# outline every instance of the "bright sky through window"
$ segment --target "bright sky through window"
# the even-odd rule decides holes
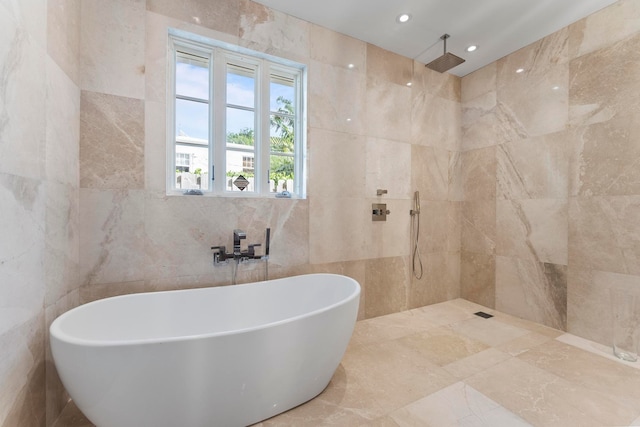
[[[207,125],[208,121],[206,105],[183,102],[176,109],[177,135],[207,139]],[[198,98],[207,99],[209,90],[208,79],[208,72],[206,68],[178,62],[176,66],[176,73],[180,76],[176,83],[176,90],[177,94]],[[252,105],[254,96],[253,80],[236,74],[229,74],[227,88],[228,103],[242,105]],[[270,110],[275,112],[281,107],[276,100],[281,97],[290,100],[294,98],[294,89],[290,85],[272,84],[270,96]],[[247,115],[236,114],[227,121],[227,133],[235,133],[253,126],[253,119]]]

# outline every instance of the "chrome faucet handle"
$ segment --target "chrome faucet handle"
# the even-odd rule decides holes
[[[247,253],[250,258],[254,258],[255,256],[255,247],[259,247],[262,245],[260,244],[251,244],[249,245],[248,246],[248,253]]]
[[[214,251],[214,263],[226,261],[226,247],[224,246],[214,246],[210,249]]]

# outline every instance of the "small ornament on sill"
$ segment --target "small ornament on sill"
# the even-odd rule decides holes
[[[242,191],[248,187],[249,183],[249,182],[244,176],[240,175],[233,182],[236,187],[241,191]]]
[[[276,199],[277,198],[290,198],[292,197],[291,193],[285,190],[283,191],[275,194]]]

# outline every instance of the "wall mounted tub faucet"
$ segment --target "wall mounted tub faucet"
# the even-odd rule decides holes
[[[230,253],[226,252],[226,246],[221,245],[211,247],[213,254],[213,265],[228,264],[229,260],[233,260],[232,267],[231,285],[235,285],[239,263],[250,262],[255,262],[264,261],[264,280],[268,280],[268,265],[270,246],[270,228],[267,228],[265,233],[264,252],[262,255],[256,254],[256,248],[262,246],[262,243],[257,243],[249,244],[246,250],[242,250],[241,241],[246,239],[246,233],[239,229],[234,229],[233,234],[233,251]]]
[[[246,240],[247,236],[243,230],[237,229],[233,229],[233,252],[226,252],[226,245],[212,246],[211,249],[213,252],[213,265],[223,264],[227,264],[230,260],[234,260],[236,265],[243,262],[258,260],[268,260],[269,256],[270,236],[270,228],[266,229],[264,246],[265,250],[263,255],[257,254],[255,248],[262,247],[262,243],[257,243],[249,244],[245,250],[242,249],[242,240]]]

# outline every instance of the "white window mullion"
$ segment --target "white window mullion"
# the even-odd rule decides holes
[[[213,115],[211,119],[213,124],[213,164],[215,168],[214,193],[224,194],[226,187],[226,62],[223,53],[217,49],[214,51],[213,70],[213,80],[211,86],[214,92],[212,97]]]
[[[167,137],[170,142],[167,146],[167,164],[168,170],[166,174],[166,186],[167,192],[175,191],[175,176],[174,172],[176,169],[176,145],[175,140],[176,130],[175,109],[176,100],[175,96],[176,90],[176,60],[177,54],[175,42],[170,38],[171,48],[171,57],[169,63],[169,75],[167,93],[172,96],[167,96],[167,112],[168,116],[174,119],[166,121],[166,127]]]
[[[296,113],[295,128],[295,140],[294,151],[295,155],[294,172],[294,190],[297,195],[304,197],[306,185],[306,177],[304,173],[306,158],[306,148],[305,143],[306,139],[304,133],[306,129],[306,113],[304,109],[305,104],[304,100],[304,96],[306,85],[303,79],[303,74],[298,71],[296,78],[296,90],[295,109]]]
[[[269,92],[270,86],[270,68],[265,64],[261,68],[260,77],[259,106],[258,110],[260,119],[260,137],[257,143],[259,151],[256,154],[260,160],[258,164],[260,171],[259,177],[260,191],[261,194],[267,194],[270,192],[269,183],[269,160],[270,148],[269,141],[270,129],[269,104],[270,96]]]

